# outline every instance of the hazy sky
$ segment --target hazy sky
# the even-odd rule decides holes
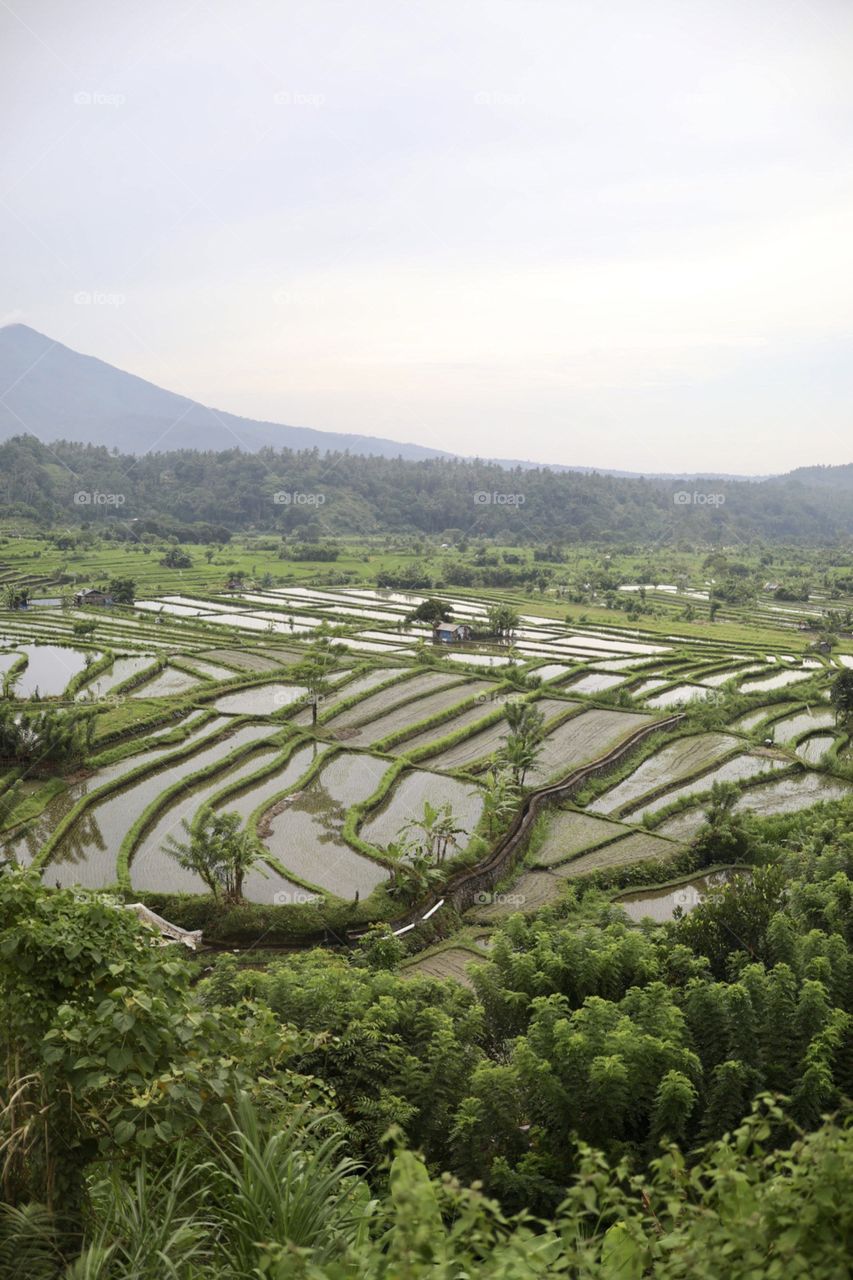
[[[777,471],[808,462],[853,462],[853,0],[424,0],[144,0],[0,0],[0,321],[21,320],[71,346],[222,409],[299,425],[388,436],[466,453],[641,470]]]

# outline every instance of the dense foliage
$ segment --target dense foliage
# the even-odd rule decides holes
[[[379,928],[351,955],[313,951],[248,970],[224,956],[195,987],[185,958],[157,947],[130,915],[96,896],[49,891],[24,872],[0,876],[0,948],[3,1192],[0,1220],[0,1278],[19,1274],[24,1255],[33,1280],[71,1274],[63,1260],[85,1245],[76,1275],[105,1280],[261,1280],[491,1276],[496,1280],[549,1275],[619,1278],[842,1276],[851,1227],[853,1160],[843,1115],[853,1082],[851,979],[853,837],[849,805],[746,824],[752,882],[737,881],[668,926],[633,926],[595,890],[530,919],[514,916],[495,934],[489,960],[473,972],[474,989],[412,976],[399,967],[402,945]]]
[[[535,468],[504,468],[493,462],[434,459],[423,461],[267,449],[258,453],[181,451],[135,457],[118,455],[104,447],[58,442],[48,448],[33,437],[21,435],[0,445],[0,511],[47,521],[112,523],[129,538],[147,530],[182,529],[185,541],[218,541],[243,528],[367,534],[383,532],[457,533],[477,537],[496,535],[515,541],[559,542],[657,540],[666,535],[715,542],[761,537],[769,541],[828,541],[853,534],[853,467],[836,467],[758,482],[642,479]],[[75,504],[74,494],[121,496],[120,510],[115,502]]]
[[[29,773],[60,770],[84,758],[92,744],[94,721],[90,714],[76,709],[62,709],[46,705],[23,715],[9,702],[0,702],[0,761],[27,766]]]

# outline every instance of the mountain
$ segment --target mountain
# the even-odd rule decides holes
[[[236,448],[252,453],[264,447],[341,451],[411,460],[453,456],[436,449],[381,438],[329,432],[248,419],[214,409],[164,389],[91,356],[82,355],[23,324],[13,324],[0,329],[0,389],[9,388],[0,400],[0,440],[27,433],[48,444],[61,439],[115,448],[124,453],[188,449],[223,451]]]
[[[81,354],[27,326],[16,323],[0,328],[0,441],[26,433],[46,443],[65,440],[98,445],[130,454],[190,449],[221,451],[237,448],[249,453],[264,448],[331,451],[409,460],[460,457],[447,451],[376,437],[323,431],[244,418],[205,406],[92,357]],[[638,477],[640,473],[612,469],[536,463],[517,459],[496,459],[500,467],[534,469],[546,464],[550,470],[612,475],[627,478]],[[764,479],[723,474],[643,473],[648,479]]]

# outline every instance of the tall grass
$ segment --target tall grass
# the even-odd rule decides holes
[[[367,1244],[379,1203],[372,1199],[359,1165],[344,1154],[344,1140],[337,1122],[299,1106],[279,1123],[268,1124],[245,1096],[239,1098],[230,1129],[224,1136],[212,1136],[201,1161],[197,1152],[178,1150],[172,1164],[158,1168],[143,1158],[130,1176],[116,1170],[94,1180],[89,1189],[89,1229],[82,1252],[75,1258],[67,1257],[55,1218],[44,1206],[0,1206],[0,1280],[252,1280],[266,1273],[264,1260],[274,1256],[317,1269],[337,1265],[349,1277],[352,1258]]]

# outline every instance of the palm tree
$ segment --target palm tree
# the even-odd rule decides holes
[[[483,814],[489,836],[493,837],[504,825],[514,811],[518,802],[519,792],[512,773],[509,769],[496,768],[489,771],[484,778],[483,791]]]
[[[541,753],[544,730],[544,715],[532,702],[515,701],[507,704],[505,713],[510,730],[500,755],[511,770],[517,787],[523,787],[527,771],[535,764]]]
[[[534,703],[517,700],[507,701],[505,709],[505,715],[512,734],[534,742],[541,739],[544,725],[544,716]]]
[[[244,877],[263,854],[261,843],[249,831],[241,830],[241,816],[235,812],[215,813],[208,808],[198,822],[191,826],[184,820],[181,825],[189,838],[184,842],[169,835],[162,849],[184,869],[197,874],[218,900],[221,892],[227,901],[241,901]]]
[[[414,842],[421,852],[427,855],[434,865],[440,865],[445,861],[449,848],[456,846],[458,837],[465,830],[457,825],[449,802],[439,806],[433,806],[427,800],[424,804],[423,816],[419,819],[413,819],[406,823],[402,830],[404,838],[411,833],[414,837]]]
[[[393,897],[398,897],[409,905],[426,897],[430,890],[443,882],[444,872],[434,864],[425,852],[411,852],[407,854],[403,853],[394,870],[387,892]],[[400,852],[400,846],[392,844],[389,848],[389,854],[393,851]]]
[[[833,683],[831,691],[831,701],[836,713],[836,722],[840,720],[845,721],[853,715],[853,669],[846,668],[838,674]]]
[[[523,787],[527,773],[533,766],[541,753],[542,748],[541,744],[532,742],[526,738],[511,734],[506,740],[501,752],[501,756],[512,772],[515,784],[519,788]]]
[[[325,635],[320,635],[310,647],[303,662],[294,671],[294,677],[305,684],[312,709],[312,726],[317,724],[319,703],[327,696],[331,688],[330,676],[338,669],[340,656],[346,652],[345,647]]]

